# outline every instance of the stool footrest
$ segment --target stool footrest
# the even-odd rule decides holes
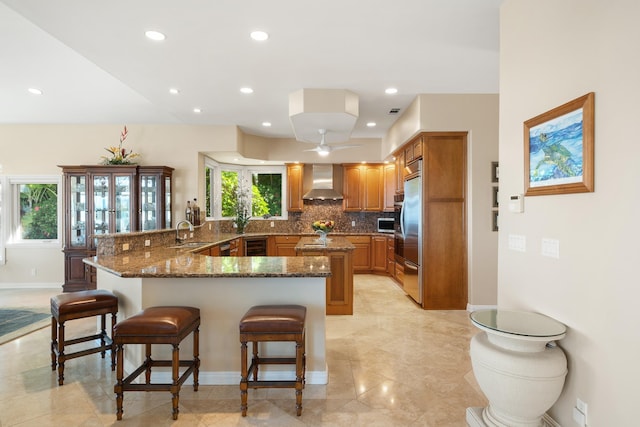
[[[297,380],[258,380],[256,381],[250,380],[247,381],[248,387],[253,388],[291,388],[296,386]]]
[[[100,333],[94,335],[85,337],[77,338],[69,340],[65,340],[64,345],[66,345],[64,346],[77,344],[94,340],[99,339],[103,339],[111,345],[112,341],[110,337],[105,333],[105,334]]]
[[[295,364],[296,362],[296,358],[294,357],[259,357],[258,362],[258,364]],[[255,360],[252,360],[252,366],[255,362]]]
[[[145,362],[123,380],[121,384],[116,384],[115,388],[115,392],[122,391],[167,391],[175,384],[171,383],[150,383],[146,384],[132,383],[135,379],[143,373],[149,368],[154,367],[172,367],[172,361],[168,360],[152,360],[151,363]],[[197,362],[190,360],[185,360],[180,362],[180,366],[189,368],[179,377],[176,385],[182,385],[194,370]]]
[[[80,338],[69,340],[64,342],[64,346],[67,346],[90,341],[101,338],[105,340],[105,344],[100,346],[74,352],[61,354],[59,352],[57,346],[52,344],[52,352],[60,359],[68,360],[87,355],[107,351],[113,351],[113,341],[106,335],[99,334],[88,337]]]

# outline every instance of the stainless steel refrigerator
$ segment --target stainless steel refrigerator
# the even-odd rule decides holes
[[[422,304],[423,297],[422,274],[422,268],[421,264],[422,256],[422,240],[423,232],[422,209],[422,185],[421,164],[418,164],[417,171],[406,177],[404,184],[404,199],[400,216],[401,226],[401,230],[404,240],[404,288],[405,292],[413,298],[417,303]]]

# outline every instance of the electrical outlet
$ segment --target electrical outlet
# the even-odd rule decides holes
[[[351,222],[351,226],[354,227],[355,227],[355,220]]]
[[[273,228],[275,226],[274,221],[271,221],[270,223],[270,227]]]
[[[211,230],[212,229],[212,225],[209,221],[208,225],[208,229]]]
[[[145,247],[151,246],[150,245],[150,239],[146,239],[144,243]]]
[[[37,268],[32,268],[30,271],[31,276],[35,276],[33,277],[37,276]]]
[[[122,250],[124,251],[128,251],[129,249],[129,245],[130,247],[129,243],[124,243],[122,246]]]
[[[526,252],[526,236],[518,235],[511,235],[511,233],[508,237],[508,248],[512,250],[522,252]]]
[[[587,422],[588,405],[579,398],[577,398],[575,410],[576,408],[577,410],[580,414],[578,414],[578,419],[576,419],[575,415],[576,415],[574,411],[574,420],[578,422],[581,426],[581,427],[585,427],[586,426],[588,421]]]
[[[192,232],[189,233],[191,239],[192,238],[194,237],[194,233]]]

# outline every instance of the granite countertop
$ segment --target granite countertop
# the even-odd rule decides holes
[[[327,277],[331,275],[327,256],[273,257],[212,257],[196,253],[206,248],[238,238],[266,237],[272,234],[258,233],[249,233],[241,235],[230,233],[217,233],[205,242],[188,241],[183,245],[173,245],[165,247],[142,247],[142,244],[131,244],[131,250],[113,255],[100,255],[84,259],[85,263],[120,277],[132,278],[136,277],[147,278],[228,277]],[[344,236],[350,233],[330,233],[327,246],[320,246],[316,235],[303,234],[295,249],[297,252],[340,251],[352,251],[356,247]],[[378,233],[367,233],[365,235],[373,235]],[[278,235],[284,233],[272,233]]]
[[[329,252],[334,251],[334,252],[341,251],[352,251],[356,248],[346,237],[331,235],[327,237],[326,246],[318,237],[301,237],[301,238],[295,247],[296,252],[310,252],[325,251]]]

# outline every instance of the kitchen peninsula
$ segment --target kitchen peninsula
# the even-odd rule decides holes
[[[307,361],[306,382],[310,384],[326,384],[328,375],[326,362],[325,331],[326,279],[331,275],[328,258],[324,256],[282,257],[214,257],[196,254],[184,248],[156,248],[152,251],[147,248],[111,255],[100,255],[84,260],[88,264],[97,268],[97,288],[112,290],[119,298],[118,319],[125,319],[148,307],[167,305],[186,305],[200,308],[202,322],[200,330],[200,384],[239,384],[240,372],[240,345],[238,335],[238,325],[242,316],[251,306],[261,304],[299,304],[307,307]],[[130,373],[144,359],[143,346],[127,346],[125,353],[125,369]],[[266,356],[287,354],[292,350],[284,343],[267,343],[261,352]],[[265,379],[289,378],[291,372],[282,370],[282,366],[269,366],[261,370]],[[158,358],[170,358],[170,348],[158,347],[154,352]],[[180,346],[187,355],[192,343],[189,336]],[[171,372],[155,372],[161,379],[170,381]]]

